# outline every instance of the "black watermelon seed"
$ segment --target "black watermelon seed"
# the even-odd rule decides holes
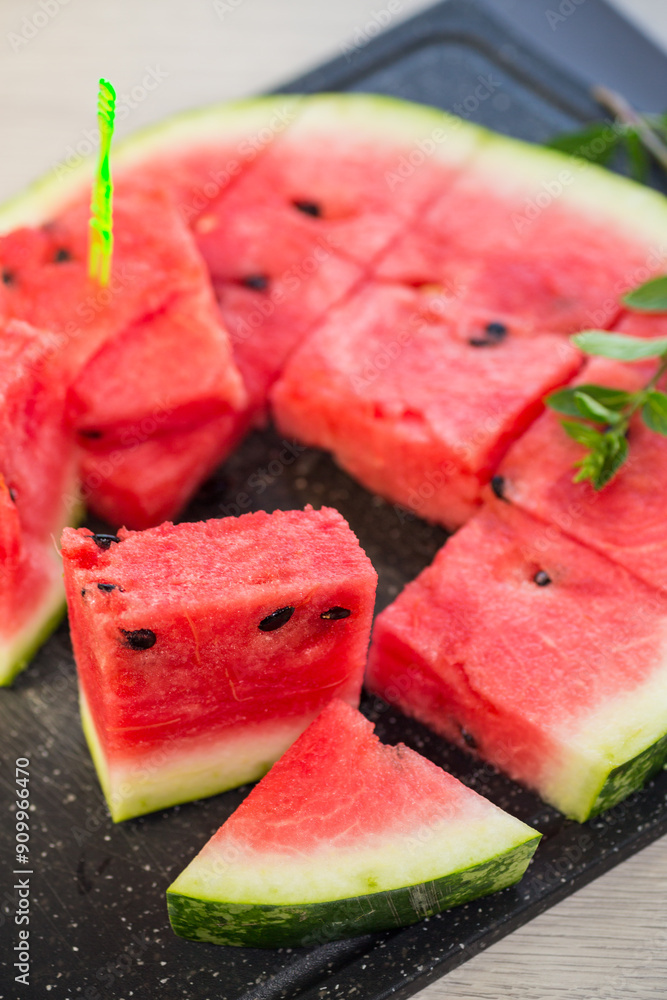
[[[68,261],[72,259],[70,251],[63,247],[59,247],[56,251],[54,255],[53,260],[55,263],[59,263]]]
[[[318,203],[306,200],[295,200],[293,203],[294,207],[303,213],[311,216],[317,218],[321,217],[321,209]]]
[[[504,491],[505,485],[505,480],[503,476],[497,475],[492,477],[490,484],[492,490],[496,497],[502,500],[506,500]]]
[[[84,588],[85,589],[81,589],[81,596],[84,597],[85,597],[86,593],[86,589]]]
[[[16,494],[15,490],[11,487],[10,486],[8,490],[10,498],[15,504],[16,500]]]
[[[461,728],[461,736],[464,742],[468,747],[472,749],[476,749],[478,744],[475,738],[469,731],[462,727]]]
[[[101,591],[106,592],[110,592],[118,586],[114,584],[104,583],[98,583],[97,587]]]
[[[321,619],[330,620],[339,620],[344,619],[350,616],[351,612],[350,610],[339,606],[335,606],[320,614]]]
[[[286,624],[292,616],[295,610],[293,606],[289,606],[278,609],[267,616],[260,622],[258,626],[260,630],[267,632],[276,630]]]
[[[89,430],[84,429],[79,432],[81,437],[88,439],[99,439],[103,436],[101,431],[93,429]]]
[[[245,276],[241,281],[244,286],[253,290],[260,291],[266,290],[269,284],[269,280],[267,276],[259,274]]]
[[[502,341],[508,333],[508,328],[503,324],[499,322],[490,322],[485,326],[485,337],[473,337],[469,339],[469,345],[476,347],[483,347],[494,346]]]
[[[140,629],[131,631],[120,629],[125,637],[125,645],[134,650],[142,651],[150,649],[156,643],[156,635],[151,629]]]
[[[120,543],[120,540],[117,536],[109,534],[93,534],[90,536],[92,539],[100,549],[107,550],[109,549],[112,543]]]
[[[533,578],[536,585],[542,587],[549,585],[552,581],[549,575],[543,570],[538,570]]]
[[[10,285],[14,283],[14,275],[10,271],[6,269],[2,269],[1,276],[2,282],[6,285]]]

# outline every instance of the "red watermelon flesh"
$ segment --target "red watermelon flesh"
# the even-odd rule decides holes
[[[496,334],[480,331],[477,320],[451,320],[439,294],[396,286],[367,286],[332,314],[292,358],[272,394],[276,422],[282,431],[306,443],[331,450],[339,463],[367,487],[429,519],[454,529],[466,520],[479,504],[482,485],[489,480],[507,447],[541,411],[544,393],[568,380],[580,367],[580,353],[551,334],[535,335],[516,324]]]
[[[18,321],[11,321],[0,328],[0,684],[10,683],[48,632],[63,606],[62,569],[53,539],[76,513],[67,503],[76,495],[74,449],[64,418],[64,390],[52,336]]]
[[[66,531],[62,539],[70,622],[80,680],[85,726],[100,778],[115,820],[223,790],[259,777],[335,694],[354,704],[358,700],[374,601],[376,574],[343,518],[334,510],[263,513],[176,526],[166,524],[142,533],[119,531],[119,541],[101,549],[88,531]]]
[[[371,95],[357,95],[354,100],[336,95],[321,95],[302,104],[294,121],[263,155],[262,159],[196,221],[193,232],[215,283],[223,319],[231,332],[235,356],[257,410],[264,410],[267,392],[289,356],[324,314],[367,275],[373,259],[407,227],[415,225],[424,207],[452,183],[468,162],[479,139],[477,132],[460,129],[460,122],[430,108],[412,108],[407,116],[401,103]]]
[[[638,337],[667,337],[667,313],[646,313],[624,310],[619,316],[613,327],[614,331]]]
[[[135,443],[126,440],[126,447],[79,450],[82,500],[86,503],[93,503],[97,514],[113,526],[124,525],[140,531],[178,516],[191,498],[194,484],[204,483],[221,461],[221,446],[230,451],[246,433],[249,417],[245,414],[230,413],[189,429],[171,431],[166,435],[157,435],[143,441],[140,436]]]
[[[630,445],[629,457],[611,482],[598,492],[588,483],[573,483],[574,464],[581,459],[584,449],[565,434],[558,415],[547,410],[512,447],[499,468],[504,496],[514,504],[543,521],[554,524],[571,537],[605,555],[653,586],[667,588],[667,526],[664,509],[664,497],[667,492],[667,439],[647,428],[639,415],[633,419],[629,435]],[[604,385],[635,392],[647,382],[656,367],[652,363],[631,366],[596,357],[588,362],[577,381]]]
[[[391,748],[380,743],[369,720],[336,698],[325,709],[246,798],[167,891],[171,925],[182,936],[224,944],[271,946],[311,943],[414,922],[436,912],[511,884],[520,878],[539,838],[535,831],[505,813],[403,744]]]
[[[659,767],[667,751],[667,671],[664,660],[667,637],[667,602],[653,590],[617,565],[513,507],[498,501],[486,507],[446,544],[433,562],[377,619],[366,681],[371,690],[462,746],[474,747],[480,756],[532,788],[566,814],[580,820],[622,798],[641,784],[650,768],[652,747],[658,744]]]
[[[116,433],[134,424],[139,416],[167,406],[174,421],[181,407],[195,404],[208,409],[208,416],[243,405],[243,388],[232,361],[228,337],[217,319],[207,274],[189,234],[170,205],[168,198],[158,191],[148,192],[140,186],[119,188],[114,203],[114,257],[110,286],[104,290],[89,282],[87,270],[89,206],[82,201],[53,223],[38,230],[19,230],[0,240],[0,263],[9,277],[0,306],[6,314],[46,326],[65,337],[63,363],[71,381],[70,414],[77,429]],[[171,336],[167,360],[169,375],[179,374],[172,401],[157,364],[133,372],[132,363],[143,363],[149,350],[151,321],[156,320],[156,339]],[[114,399],[107,399],[105,379],[118,379],[121,372],[126,384],[111,386]],[[182,343],[188,313],[192,318],[186,342]],[[169,317],[173,314],[175,330],[169,331]]]
[[[596,205],[595,192],[576,198],[578,179],[564,185],[553,171],[563,172],[563,160],[539,166],[541,151],[524,155],[525,167],[503,170],[501,143],[510,147],[510,141],[498,139],[490,145],[433,205],[415,227],[392,245],[374,266],[374,273],[382,280],[412,284],[442,284],[463,308],[470,306],[490,311],[500,321],[513,317],[539,329],[570,334],[587,327],[610,327],[620,310],[619,296],[647,274],[648,244],[628,226],[608,217],[604,206]],[[559,196],[548,196],[548,186],[560,191]],[[610,239],[615,251],[609,254]]]

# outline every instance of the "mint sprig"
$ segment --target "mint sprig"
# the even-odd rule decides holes
[[[590,481],[596,490],[600,490],[612,479],[628,457],[628,431],[632,417],[639,411],[646,426],[656,432],[667,437],[667,394],[657,388],[667,369],[667,338],[644,339],[600,330],[588,330],[573,336],[570,340],[585,353],[627,362],[635,362],[654,358],[659,360],[656,370],[646,384],[635,393],[594,384],[584,384],[563,388],[549,395],[545,400],[547,406],[566,417],[562,422],[565,433],[587,449],[584,455],[575,465],[576,471],[574,482]]]

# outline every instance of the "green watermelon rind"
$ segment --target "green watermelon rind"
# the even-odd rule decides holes
[[[114,171],[140,166],[152,155],[167,156],[177,150],[183,151],[183,143],[210,143],[215,135],[227,139],[231,135],[241,138],[252,133],[252,127],[261,128],[266,116],[286,106],[299,106],[300,97],[284,96],[253,98],[185,111],[132,134],[113,145],[112,164]],[[88,155],[71,168],[63,168],[61,177],[55,169],[37,179],[21,192],[0,205],[0,234],[16,228],[43,224],[84,192],[91,185],[97,157]]]
[[[171,926],[177,935],[193,940],[223,945],[269,948],[288,946],[310,946],[357,935],[409,925],[442,911],[511,886],[522,878],[540,840],[540,834],[536,835],[481,863],[425,882],[361,896],[304,904],[273,904],[229,902],[193,897],[170,887],[167,891],[167,903]]]
[[[185,111],[139,131],[113,145],[113,165],[117,172],[140,166],[153,156],[165,157],[184,149],[208,146],[218,137],[227,141],[236,136],[241,144],[249,136],[262,136],[273,116],[293,114],[297,133],[302,120],[305,136],[321,127],[345,130],[356,128],[369,140],[393,139],[417,158],[402,165],[412,173],[430,158],[464,162],[468,151],[473,169],[487,172],[491,191],[496,181],[509,177],[520,188],[520,198],[529,193],[549,197],[576,211],[591,211],[600,222],[616,223],[647,241],[657,251],[662,247],[667,216],[667,201],[661,193],[570,155],[498,134],[430,106],[376,94],[321,94],[309,95],[280,95],[252,98]],[[40,225],[85,191],[93,176],[95,157],[86,157],[59,177],[56,169],[40,178],[21,193],[0,206],[0,233],[25,225]],[[279,121],[275,130],[277,136],[293,125]],[[565,170],[573,180],[560,181]],[[259,143],[260,150],[270,143],[270,138]]]
[[[611,770],[593,803],[586,818],[593,817],[616,805],[643,786],[651,778],[667,765],[667,733],[654,743],[636,756]]]
[[[258,137],[260,153],[272,140],[265,135],[274,120],[273,137],[278,137],[299,120],[299,112],[305,108],[305,133],[322,128],[333,130],[355,129],[367,140],[385,140],[417,149],[436,129],[444,129],[447,139],[436,144],[436,156],[462,158],[453,146],[473,147],[485,131],[438,109],[381,95],[316,94],[312,95],[281,95],[251,98],[184,111],[130,135],[113,145],[112,166],[118,177],[159,156],[164,158],[200,145],[205,149],[218,140],[228,142],[238,138],[241,162],[246,154],[242,146],[249,138]],[[0,235],[16,228],[43,224],[82,194],[91,183],[96,163],[95,156],[87,156],[71,168],[62,168],[63,177],[54,170],[38,179],[17,195],[0,205]],[[259,155],[250,148],[246,159],[249,163]],[[457,144],[453,139],[453,132],[461,133],[461,141]],[[283,121],[292,114],[292,121]]]

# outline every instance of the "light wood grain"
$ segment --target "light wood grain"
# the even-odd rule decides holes
[[[41,9],[38,0],[4,0],[0,5],[0,200],[60,162],[93,124],[91,106],[98,76],[107,75],[134,105],[119,128],[120,135],[183,108],[253,93],[272,86],[335,54],[387,4],[382,0],[225,0],[216,7],[212,0],[185,3],[168,0],[43,0],[49,10],[58,9],[23,45],[22,35]],[[667,998],[667,840],[652,846],[419,994],[419,1000],[614,1000],[637,997],[646,1000]],[[667,4],[662,0],[616,0],[617,4],[667,44]],[[163,79],[139,100],[131,96],[150,70]],[[428,5],[422,0],[403,0],[397,20]]]

